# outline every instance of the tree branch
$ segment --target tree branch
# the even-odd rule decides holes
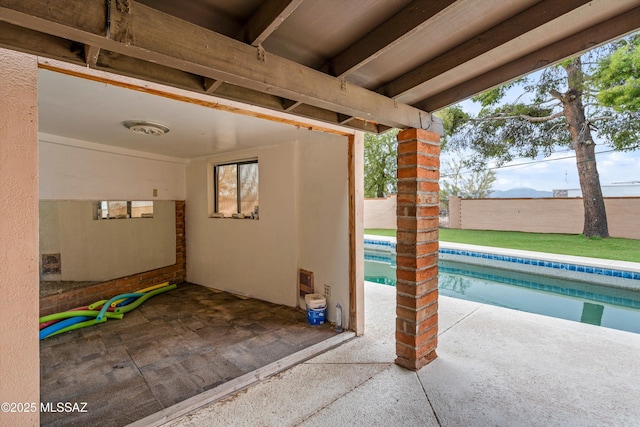
[[[552,89],[549,92],[553,97],[561,101],[562,103],[563,98],[563,94],[562,94],[556,90]]]
[[[504,119],[502,120],[513,119],[520,119],[525,120],[531,123],[536,123],[549,121],[564,116],[564,112],[559,112],[557,113],[543,117],[536,117],[523,114],[511,116],[499,116],[493,117],[477,118],[471,119],[471,121],[480,122],[496,120]]]
[[[592,118],[588,120],[588,123],[591,123],[602,120],[612,120],[616,117],[608,115],[610,116],[600,116]]]

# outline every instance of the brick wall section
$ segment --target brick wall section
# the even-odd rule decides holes
[[[438,322],[437,310],[438,306],[438,275],[439,172],[440,138],[438,134],[420,129],[409,129],[398,133],[398,142],[397,251],[396,364],[416,371],[436,358]]]
[[[152,270],[95,284],[85,287],[47,296],[40,299],[40,316],[67,310],[77,307],[87,305],[103,299],[107,299],[119,294],[132,292],[150,286],[167,281],[171,284],[185,282],[186,270],[186,262],[185,217],[185,201],[175,201],[176,247],[176,264]]]

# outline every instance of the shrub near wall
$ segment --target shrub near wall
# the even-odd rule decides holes
[[[542,233],[581,234],[583,229],[584,215],[582,198],[546,198],[524,199],[463,199],[457,198],[450,198],[450,228],[485,230],[533,232]],[[640,197],[608,197],[605,201],[610,236],[623,238],[640,239]]]

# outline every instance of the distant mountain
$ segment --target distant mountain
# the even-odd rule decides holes
[[[534,198],[553,197],[553,193],[550,191],[541,191],[530,188],[515,188],[507,190],[498,190],[491,193],[491,198]]]

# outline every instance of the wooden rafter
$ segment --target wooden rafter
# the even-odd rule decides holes
[[[258,46],[262,44],[267,37],[274,32],[283,21],[301,4],[303,0],[266,0],[254,13],[249,19],[240,32],[238,39],[254,46]]]
[[[86,64],[91,68],[95,68],[96,65],[99,57],[100,49],[100,48],[93,46],[89,45],[85,45],[84,47],[85,59]]]
[[[474,95],[497,85],[545,67],[578,52],[582,52],[607,42],[623,34],[632,32],[636,30],[640,21],[640,6],[543,48],[502,66],[496,68],[473,79],[469,80],[450,89],[416,103],[416,108],[429,108],[430,111],[434,111]]]
[[[442,133],[441,123],[430,114],[355,85],[345,85],[344,81],[280,57],[268,54],[253,47],[133,1],[111,3],[110,20],[107,24],[103,0],[85,0],[80,11],[75,0],[57,0],[54,8],[45,0],[0,0],[0,20],[17,27],[55,36],[56,40],[65,39],[84,45],[88,45],[148,63],[216,80],[221,80],[245,89],[299,102],[317,109],[361,118],[363,123],[404,128],[408,127],[429,128]],[[52,55],[47,44],[38,42],[31,45],[35,53],[60,59],[60,55]]]
[[[203,86],[206,93],[213,94],[223,83],[223,81],[204,77],[203,80]]]
[[[451,49],[375,90],[389,97],[397,97],[439,75],[516,38],[561,16],[589,2],[589,0],[544,0],[538,3],[503,22]]]
[[[386,51],[396,46],[413,33],[428,23],[429,19],[456,1],[454,0],[415,0],[396,14],[339,54],[327,61],[321,69],[337,77],[343,77],[363,66]]]

